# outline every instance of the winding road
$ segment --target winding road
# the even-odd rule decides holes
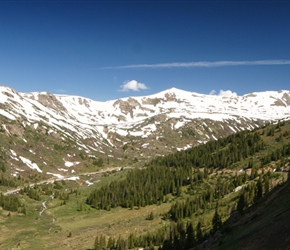
[[[119,171],[123,168],[119,167],[115,167],[113,168],[108,168],[97,171],[81,173],[72,175],[64,176],[62,178],[56,177],[45,180],[40,181],[36,183],[34,183],[28,184],[29,187],[33,187],[37,185],[46,184],[50,184],[56,182],[54,181],[59,181],[68,179],[74,177],[93,175],[105,173],[113,171]],[[14,189],[9,190],[5,192],[3,192],[3,195],[7,196],[8,195],[12,195],[18,193],[19,193],[20,190],[24,188],[24,186],[22,187],[18,187]],[[122,169],[129,169],[132,167],[126,167]]]

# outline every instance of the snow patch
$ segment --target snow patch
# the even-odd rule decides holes
[[[71,162],[66,161],[64,165],[66,166],[64,167],[71,167],[75,165],[73,164],[75,163]]]
[[[243,187],[244,186],[239,186],[235,188],[234,191],[235,192],[236,192],[240,191]]]
[[[46,174],[55,176],[56,177],[59,179],[63,179],[65,177],[63,176],[62,175],[49,172],[46,172]]]
[[[84,182],[88,185],[87,186],[93,185],[93,183],[87,180]]]
[[[59,168],[57,169],[60,171],[67,172],[68,170],[67,169]]]
[[[19,156],[19,157],[23,163],[25,163],[28,167],[32,169],[36,169],[38,172],[42,172],[42,170],[38,167],[36,163],[32,163],[30,160],[25,158],[21,156]]]
[[[14,150],[10,149],[10,153],[11,152],[13,156],[17,157],[17,155]]]
[[[213,135],[211,136],[215,139],[213,140],[219,140]]]
[[[192,147],[192,146],[193,145],[189,144],[187,145],[182,148],[175,148],[179,151],[180,151],[188,149]]]
[[[16,118],[14,116],[2,109],[0,109],[0,115],[4,116],[9,119],[12,120],[16,120]]]
[[[150,143],[145,143],[140,147],[144,148],[148,148],[149,144]]]
[[[77,176],[74,176],[66,178],[63,180],[70,180],[74,181],[79,180],[79,177]]]
[[[178,121],[174,126],[175,129],[177,129],[184,126],[185,124],[185,122],[183,121]]]

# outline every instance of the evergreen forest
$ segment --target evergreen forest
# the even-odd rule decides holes
[[[170,222],[170,225],[144,235],[131,234],[127,239],[121,237],[117,239],[107,238],[103,235],[96,236],[95,243],[95,249],[132,249],[136,247],[147,249],[192,249],[203,243],[206,239],[216,234],[219,230],[223,230],[223,224],[234,214],[243,214],[248,207],[252,206],[278,185],[284,182],[286,177],[282,171],[285,166],[289,166],[290,148],[289,137],[289,122],[287,122],[287,130],[283,129],[285,122],[279,122],[275,125],[271,125],[252,131],[243,131],[215,141],[210,141],[203,145],[162,157],[155,158],[140,169],[135,169],[129,172],[126,177],[120,180],[116,180],[91,192],[86,201],[92,208],[109,210],[119,206],[129,209],[138,209],[145,206],[154,204],[158,205],[169,202],[172,204],[170,210],[162,215],[162,220]]]

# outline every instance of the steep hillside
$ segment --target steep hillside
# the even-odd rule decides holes
[[[284,185],[277,188],[254,206],[247,210],[243,216],[236,221],[228,224],[228,232],[224,233],[219,240],[219,244],[208,246],[207,249],[248,249],[246,250],[267,249],[271,250],[274,249],[290,249],[290,227],[288,222],[290,221],[290,182],[288,176],[288,181]]]

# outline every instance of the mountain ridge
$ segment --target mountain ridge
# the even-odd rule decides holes
[[[124,166],[144,163],[153,156],[162,155],[192,147],[245,129],[250,130],[265,124],[290,117],[290,91],[285,90],[279,91],[256,92],[241,96],[226,97],[214,95],[205,95],[173,88],[148,96],[129,97],[100,102],[79,96],[63,95],[57,95],[46,92],[39,92],[19,93],[8,87],[0,86],[0,118],[3,140],[12,141],[11,145],[5,144],[8,165],[13,167],[12,173],[16,172],[16,168],[23,170],[23,163],[30,167],[34,162],[38,166],[42,165],[45,172],[53,172],[57,174],[66,174],[61,170],[67,161],[74,162],[73,166],[70,170],[78,171],[88,163],[76,163],[81,161],[80,154],[89,158],[93,155],[98,160],[102,159],[104,165],[112,164],[116,166]],[[59,149],[71,147],[70,155],[75,155],[75,157],[68,157],[65,151],[58,150],[60,154],[57,166],[51,157],[55,154],[55,149]],[[41,155],[46,155],[43,159],[32,154],[26,155],[25,143],[34,151]],[[14,142],[16,135],[21,141]],[[47,162],[51,162],[51,167],[46,166]],[[31,160],[23,162],[23,158]],[[22,145],[20,149],[18,145]]]

